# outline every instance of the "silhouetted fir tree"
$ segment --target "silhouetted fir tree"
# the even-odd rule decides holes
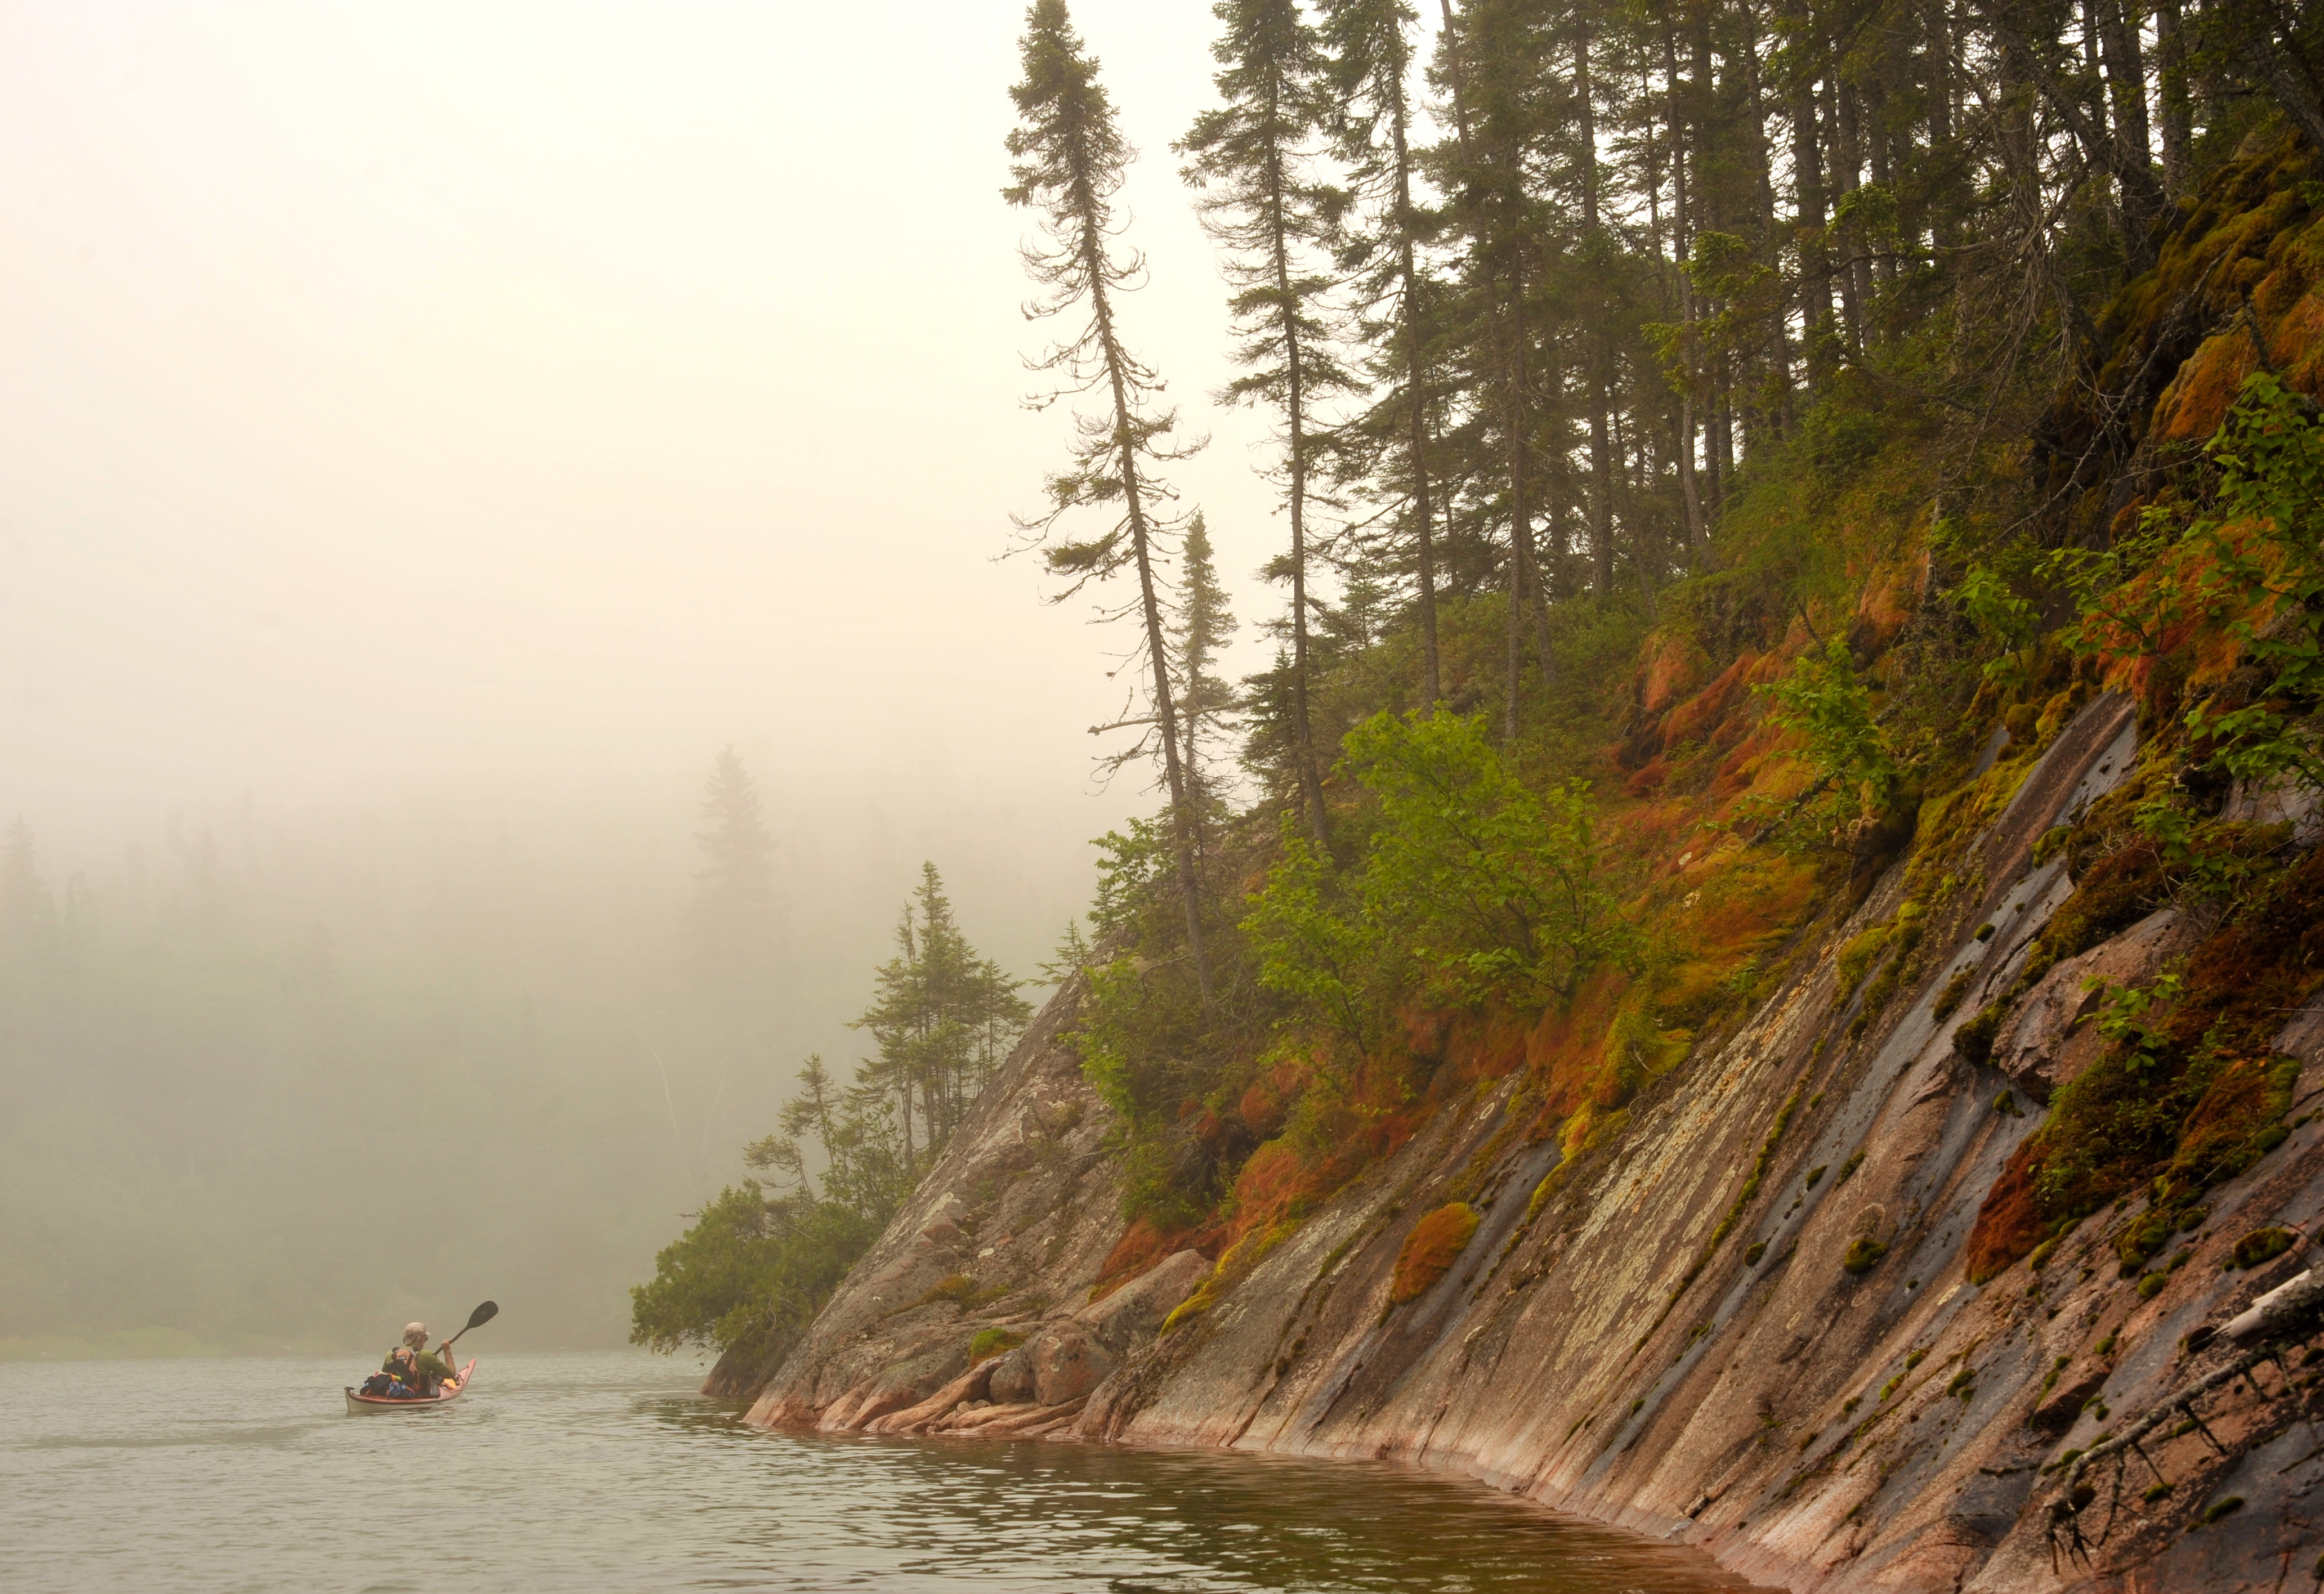
[[[1155,408],[1164,386],[1154,371],[1130,353],[1117,326],[1115,300],[1142,272],[1142,258],[1113,254],[1114,202],[1132,153],[1063,0],[1035,0],[1020,46],[1023,78],[1010,90],[1020,121],[1006,140],[1014,181],[1003,198],[1039,216],[1042,237],[1021,249],[1025,269],[1042,291],[1025,312],[1035,318],[1085,318],[1073,334],[1028,364],[1035,372],[1056,374],[1060,384],[1034,401],[1042,408],[1062,397],[1097,396],[1095,412],[1078,416],[1069,467],[1047,479],[1048,509],[1018,523],[1029,546],[1041,546],[1048,570],[1067,579],[1057,602],[1128,569],[1134,572],[1138,591],[1133,603],[1100,613],[1109,620],[1135,615],[1139,640],[1130,657],[1148,664],[1150,690],[1147,712],[1120,723],[1143,728],[1138,745],[1108,761],[1114,769],[1158,745],[1188,946],[1204,1006],[1212,1005],[1211,976],[1204,951],[1191,799],[1179,751],[1158,567],[1178,524],[1157,511],[1172,498],[1157,468],[1192,451],[1167,446],[1176,411]],[[1089,508],[1113,511],[1119,518],[1095,537],[1066,541],[1053,535],[1067,516]]]
[[[11,825],[5,847],[0,847],[0,954],[24,961],[52,950],[57,928],[54,899],[39,874],[33,834],[21,816]]]
[[[1069,919],[1050,958],[1038,965],[1041,976],[1052,983],[1061,985],[1088,969],[1095,958],[1094,947],[1077,923]]]
[[[766,827],[755,783],[731,744],[719,753],[701,804],[702,826],[696,836],[704,861],[696,872],[696,889],[686,920],[687,968],[697,995],[723,1005],[743,1000],[768,977],[774,954],[775,900],[771,864],[774,843]]]

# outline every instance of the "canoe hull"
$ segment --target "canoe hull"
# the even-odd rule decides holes
[[[457,1388],[433,1397],[399,1399],[362,1395],[355,1387],[344,1387],[349,1414],[368,1414],[383,1412],[432,1409],[451,1403],[466,1394],[469,1387],[476,1359],[472,1358],[459,1371]]]

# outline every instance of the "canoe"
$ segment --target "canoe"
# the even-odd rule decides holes
[[[473,1358],[459,1371],[457,1387],[432,1397],[414,1398],[397,1398],[363,1395],[355,1387],[344,1387],[348,1411],[352,1414],[437,1407],[456,1400],[469,1388],[476,1359]]]

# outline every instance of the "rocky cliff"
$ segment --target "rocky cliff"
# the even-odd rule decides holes
[[[1763,822],[1808,788],[1750,694],[1812,640],[1809,631],[1712,668],[1681,647],[1650,642],[1617,764],[1628,780],[1618,841],[1646,877],[1635,905],[1667,952],[1655,984],[1594,983],[1527,1028],[1420,1020],[1425,1087],[1374,1116],[1361,1154],[1251,1153],[1217,1222],[1174,1235],[1123,1222],[1116,1125],[1072,1048],[1088,981],[1060,990],[908,1207],[778,1368],[723,1365],[713,1384],[756,1395],[757,1424],[1384,1457],[1466,1474],[1561,1509],[1697,1544],[1753,1579],[1802,1589],[2306,1589],[2324,1580],[2324,1451],[2303,1336],[2324,1325],[2324,1302],[2301,1289],[2324,1189],[2324,834],[2309,805],[2214,779],[2181,725],[2189,702],[2251,703],[2269,690],[2232,631],[2192,632],[2114,668],[2052,658],[2001,702],[1978,695],[1982,756],[1837,874],[1776,859]],[[2107,331],[2125,377],[2104,421],[2124,438],[2108,468],[2070,405],[2043,445],[2056,492],[2108,522],[2134,515],[2155,461],[2215,429],[2244,376],[2262,364],[2303,389],[2324,385],[2324,238],[2298,158],[2263,151],[2191,212]],[[1870,535],[1849,645],[1895,680],[1930,568],[1904,533]],[[2159,801],[2200,822],[2195,842],[2163,845],[2138,815]]]
[[[1105,1156],[1106,1114],[1061,1041],[1082,992],[1061,990],[934,1175],[755,1402],[753,1424],[1256,1449],[1397,1460],[1469,1474],[1564,1510],[1697,1543],[1751,1577],[1798,1589],[2287,1588],[2310,1577],[2324,1541],[2309,1500],[2324,1470],[2299,1357],[2262,1363],[2069,1480],[2059,1461],[2161,1405],[2242,1348],[2202,1334],[2308,1265],[2303,1232],[2324,1207],[2324,1128],[2301,1109],[2324,1091],[2324,1008],[2284,1012],[2276,1050],[2299,1061],[2291,1135],[2218,1184],[2153,1268],[2121,1266],[2121,1244],[2152,1203],[2124,1201],[1976,1283],[1969,1242],[2006,1166],[2077,1061],[2082,976],[2094,967],[2127,983],[2207,939],[2167,908],[2057,966],[2017,1001],[1987,1063],[1965,1058],[1954,1034],[2012,984],[2075,889],[2062,851],[2036,861],[2037,842],[2085,811],[2133,768],[2137,733],[2129,701],[2109,693],[2074,716],[1960,860],[1968,888],[1928,916],[1923,979],[1859,1028],[1869,992],[1843,990],[1840,949],[1899,910],[1908,870],[1897,865],[1732,1037],[1651,1086],[1618,1132],[1568,1161],[1559,1140],[1526,1137],[1514,1077],[1476,1089],[1256,1258],[1167,1254],[1118,1287],[1094,1289],[1123,1233]],[[1425,1220],[1458,1202],[1475,1223],[1434,1276],[1407,1243]],[[2291,1246],[2270,1257],[2236,1266],[2237,1241],[2282,1229]],[[2077,1487],[2095,1493],[2078,1514],[2055,1508]]]

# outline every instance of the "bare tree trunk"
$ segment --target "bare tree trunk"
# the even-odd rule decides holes
[[[2129,270],[2135,274],[2150,267],[2155,260],[2150,228],[2161,211],[2163,196],[2145,158],[2130,161],[2100,116],[2094,118],[2071,85],[2061,81],[2051,62],[2034,48],[2006,8],[1987,7],[2000,45],[2002,79],[2024,78],[2039,86],[2045,100],[2071,131],[2086,159],[2115,176],[2120,194],[2118,228]],[[2089,48],[2095,52],[2095,32],[2085,29]]]
[[[1305,367],[1285,225],[1286,180],[1277,152],[1270,146],[1266,174],[1270,235],[1270,265],[1278,302],[1279,324],[1285,347],[1288,447],[1293,625],[1293,713],[1299,779],[1316,843],[1327,855],[1331,850],[1329,819],[1322,791],[1312,733],[1308,695],[1308,622],[1306,592],[1305,498],[1308,447],[1305,413]],[[1269,106],[1270,122],[1277,107]]]
[[[1674,246],[1681,314],[1681,360],[1683,364],[1676,462],[1683,509],[1690,567],[1707,537],[1695,459],[1696,314],[1692,280],[1688,268],[1692,237],[1687,179],[1687,129],[1692,124],[1681,102],[1674,30],[1667,3],[1663,14],[1663,40],[1674,185]]]
[[[1414,236],[1416,227],[1411,191],[1411,160],[1407,141],[1408,113],[1401,77],[1396,85],[1391,115],[1396,225],[1397,231],[1406,372],[1409,402],[1409,452],[1416,537],[1416,574],[1423,649],[1423,684],[1425,712],[1432,714],[1443,697],[1436,600],[1427,439],[1425,367],[1421,341],[1421,310]]]
[[[908,1071],[899,1071],[899,1083],[905,1148],[905,1166],[908,1176],[917,1174],[913,1124],[912,1097],[913,1086]]]
[[[1840,81],[1836,69],[1826,78],[1826,101],[1835,132],[1832,176],[1837,203],[1843,204],[1860,186],[1854,95],[1850,88]],[[1848,344],[1852,354],[1860,358],[1865,346],[1864,315],[1869,283],[1862,277],[1861,230],[1850,222],[1839,229],[1843,259],[1837,272]]]
[[[1102,254],[1103,239],[1093,227],[1084,230],[1082,247],[1093,297],[1093,309],[1112,398],[1115,437],[1140,594],[1141,613],[1153,677],[1155,715],[1163,748],[1166,784],[1171,805],[1174,856],[1186,925],[1188,946],[1203,1005],[1207,1014],[1213,1001],[1202,928],[1201,907],[1187,783],[1177,743],[1177,721],[1168,668],[1168,656],[1150,549],[1149,527],[1138,466],[1134,428],[1128,394],[1127,357],[1113,327]],[[1097,214],[1094,196],[1088,198],[1083,215]]]
[[[1823,156],[1817,119],[1815,82],[1807,67],[1808,13],[1801,0],[1793,0],[1786,15],[1793,45],[1802,57],[1792,63],[1786,86],[1787,112],[1792,125],[1794,184],[1796,205],[1794,225],[1801,253],[1801,303],[1810,384],[1819,394],[1828,388],[1832,373],[1835,336],[1829,253],[1822,243],[1826,204],[1822,177]]]
[[[1746,109],[1745,126],[1758,206],[1757,229],[1760,237],[1762,263],[1772,271],[1780,271],[1779,228],[1773,181],[1768,122],[1768,107],[1760,74],[1757,11],[1749,5],[1740,8],[1743,39],[1741,74]],[[1786,316],[1779,309],[1767,318],[1765,360],[1776,399],[1775,412],[1770,417],[1763,408],[1748,437],[1752,445],[1789,429],[1794,420],[1792,361]]]
[[[2151,133],[2146,95],[2146,73],[2137,29],[2126,16],[2123,0],[2096,0],[2099,6],[2100,39],[2118,157],[2125,165],[2144,168],[2152,163]]]
[[[1949,0],[1925,0],[1923,14],[1928,72],[1929,157],[1938,170],[1949,170],[1955,122],[1954,110],[1957,79],[1952,69],[1953,36]],[[1951,242],[1958,183],[1945,179],[1931,198],[1938,217],[1929,230],[1932,246],[1941,248]]]
[[[1594,316],[1585,336],[1589,405],[1589,443],[1591,475],[1591,530],[1595,590],[1600,597],[1610,595],[1613,583],[1612,468],[1608,435],[1607,348],[1601,317]],[[1575,91],[1579,111],[1577,150],[1582,177],[1582,219],[1586,260],[1594,260],[1600,256],[1599,173],[1595,142],[1594,96],[1590,58],[1591,37],[1584,12],[1573,43]]]
[[[1863,113],[1868,124],[1866,128],[1865,152],[1873,184],[1894,193],[1885,111],[1887,91],[1888,54],[1884,50],[1878,70],[1864,88]],[[1893,247],[1886,242],[1871,253],[1870,268],[1874,282],[1883,290],[1893,286],[1896,278],[1896,258]]]
[[[2180,0],[2154,0],[2159,71],[2158,105],[2166,193],[2174,198],[2185,192],[2192,174],[2192,113],[2187,78],[2185,46],[2181,30]]]
[[[1524,312],[1525,285],[1521,267],[1504,274],[1489,261],[1490,301],[1489,305],[1508,453],[1510,539],[1507,587],[1509,604],[1506,633],[1504,738],[1514,743],[1518,730],[1524,609],[1531,556],[1531,505],[1529,502],[1524,401],[1526,386]],[[1451,0],[1440,0],[1446,36],[1457,134],[1464,165],[1474,166],[1463,76],[1463,66]],[[1546,674],[1551,668],[1545,598],[1540,622],[1542,663]]]

